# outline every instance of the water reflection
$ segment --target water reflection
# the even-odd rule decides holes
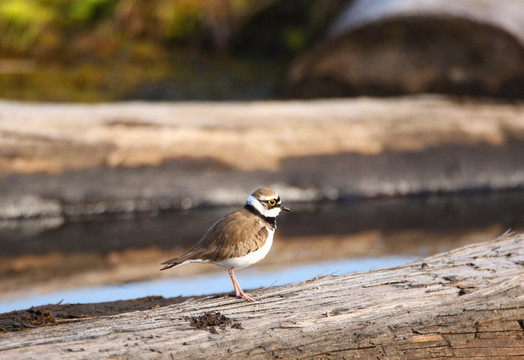
[[[279,220],[279,237],[310,237],[320,235],[341,235],[356,234],[366,231],[378,231],[385,233],[404,231],[416,231],[439,234],[473,231],[495,225],[505,229],[520,230],[524,224],[524,191],[509,191],[498,193],[472,194],[467,196],[447,195],[438,195],[403,198],[360,200],[331,203],[308,203],[290,204],[294,211]],[[9,257],[30,254],[43,254],[54,251],[65,253],[94,253],[103,254],[113,251],[154,246],[165,249],[184,248],[196,241],[212,223],[234,208],[210,208],[189,211],[151,215],[124,215],[117,217],[99,217],[64,219],[42,219],[0,222],[0,240],[1,254]]]

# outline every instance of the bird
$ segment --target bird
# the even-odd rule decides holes
[[[227,270],[232,281],[236,296],[241,299],[251,302],[255,300],[250,294],[244,292],[240,286],[235,276],[235,270],[240,270],[256,263],[266,257],[272,245],[275,231],[277,227],[276,218],[282,211],[291,211],[282,204],[279,195],[268,187],[261,187],[248,196],[245,206],[224,216],[213,224],[196,244],[182,255],[163,262],[160,270],[164,270],[189,263],[208,263],[216,265]]]

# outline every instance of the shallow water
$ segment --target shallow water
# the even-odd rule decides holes
[[[167,279],[84,288],[67,291],[60,291],[43,295],[31,294],[22,298],[0,302],[0,313],[24,309],[33,306],[62,303],[64,304],[101,302],[132,299],[140,297],[161,295],[165,297],[192,296],[232,292],[233,288],[229,277],[225,272],[215,273],[184,278]],[[243,270],[237,273],[237,278],[247,292],[248,287],[256,289],[289,284],[310,279],[317,276],[328,275],[338,275],[400,265],[416,259],[412,257],[382,257],[349,259],[315,263],[266,272],[253,268]]]
[[[0,275],[0,287],[4,288],[11,276],[10,289],[14,296],[4,296],[0,304],[0,312],[52,303],[100,302],[158,295],[166,297],[196,295],[232,292],[232,285],[227,273],[222,271],[202,274],[180,271],[158,273],[158,264],[176,249],[184,250],[201,236],[204,230],[218,218],[232,209],[212,208],[179,212],[114,218],[64,219],[38,219],[30,221],[0,224],[0,244],[3,266],[7,266]],[[265,261],[238,273],[239,282],[246,289],[283,285],[308,279],[322,274],[358,272],[398,265],[429,255],[475,242],[492,240],[508,229],[524,231],[524,191],[512,191],[501,193],[470,194],[466,196],[436,195],[411,198],[353,200],[337,203],[287,204],[295,211],[281,215],[275,245]],[[126,267],[144,266],[140,261],[151,248],[157,249],[157,255],[146,266],[149,275],[131,277],[122,284],[108,278],[114,256],[134,250],[137,258],[127,257],[122,261]],[[35,289],[38,284],[52,281],[59,284],[71,274],[81,274],[97,267],[104,271],[99,284],[88,287],[81,283],[73,288],[38,293]],[[58,258],[34,267],[32,261],[46,258],[49,254],[61,254]],[[79,264],[67,259],[84,255],[95,260]],[[29,264],[25,270],[18,260],[30,257]]]

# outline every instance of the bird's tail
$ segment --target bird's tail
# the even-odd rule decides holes
[[[178,257],[173,258],[161,263],[161,265],[166,265],[159,270],[164,270],[191,262],[196,259],[201,259],[201,254],[202,256],[203,249],[197,249],[192,249],[187,252],[184,254]]]
[[[174,258],[161,263],[161,265],[166,265],[160,269],[160,271],[168,269],[176,266],[182,264],[183,260],[179,260],[181,259],[178,257],[176,258]]]

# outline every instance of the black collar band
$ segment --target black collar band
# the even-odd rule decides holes
[[[277,226],[276,221],[276,217],[268,217],[261,214],[254,206],[250,204],[246,204],[244,208],[251,212],[252,213],[258,216],[268,223],[273,229],[276,229]]]

